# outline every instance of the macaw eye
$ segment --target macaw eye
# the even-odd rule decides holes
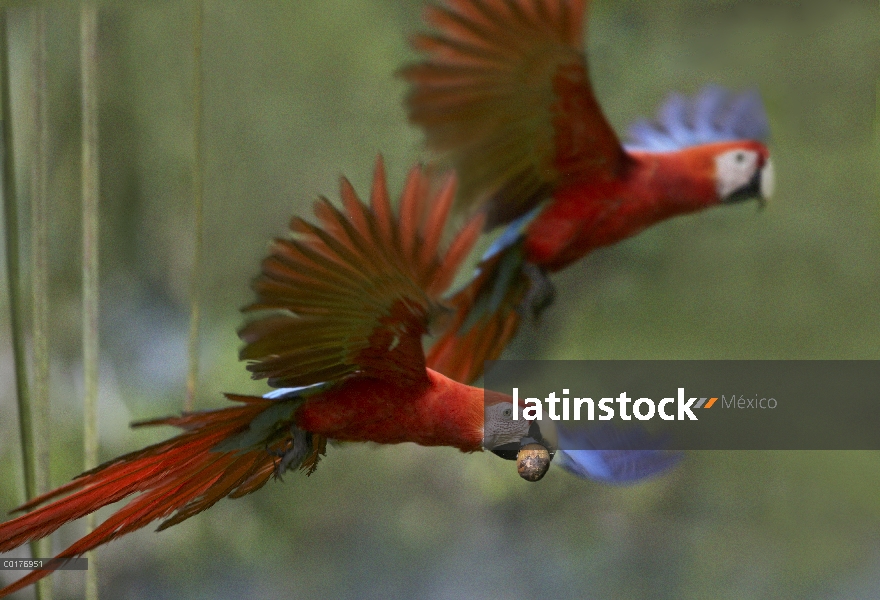
[[[504,417],[509,417],[512,415],[512,411],[509,407],[508,409],[505,409],[502,414],[503,414]]]
[[[742,152],[738,152],[735,157],[735,161],[740,164],[744,162],[746,159],[746,154]]]

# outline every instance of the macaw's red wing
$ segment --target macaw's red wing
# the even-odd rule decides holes
[[[421,338],[440,309],[439,296],[449,286],[461,261],[465,258],[480,231],[481,223],[475,219],[456,236],[445,253],[439,251],[444,226],[455,195],[455,182],[451,176],[437,194],[430,194],[427,176],[418,168],[411,170],[402,195],[398,215],[391,211],[382,160],[377,161],[370,206],[361,203],[349,182],[343,178],[341,188],[344,210],[337,209],[325,198],[314,204],[319,226],[295,217],[291,222],[292,238],[276,240],[253,287],[259,298],[244,311],[274,311],[247,324],[238,334],[246,343],[240,355],[256,378],[268,378],[270,385],[280,387],[309,385],[357,373],[399,382],[419,382],[427,380]]]
[[[509,221],[526,212],[561,183],[616,176],[627,156],[594,97],[583,52],[583,18],[587,0],[448,0],[445,7],[428,7],[425,18],[438,32],[415,36],[413,46],[426,55],[426,61],[405,68],[401,75],[413,85],[407,100],[410,120],[425,129],[428,146],[450,160],[460,176],[461,202],[470,205],[489,200],[488,228]]]

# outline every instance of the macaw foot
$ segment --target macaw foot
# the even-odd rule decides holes
[[[530,282],[530,287],[524,298],[521,307],[523,313],[527,307],[530,311],[532,319],[538,321],[541,313],[555,301],[556,293],[556,288],[549,279],[544,269],[534,264],[528,263],[523,265],[523,271]]]
[[[288,448],[282,453],[274,453],[280,459],[275,466],[275,477],[279,479],[284,472],[298,468],[302,464],[304,459],[313,451],[312,437],[311,433],[303,430],[295,426],[291,426],[291,431],[292,441]]]

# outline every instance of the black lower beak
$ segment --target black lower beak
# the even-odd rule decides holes
[[[516,460],[519,451],[521,447],[520,442],[513,442],[501,445],[494,448],[491,451],[501,458],[507,460]]]
[[[762,193],[762,183],[761,181],[763,168],[757,171],[748,184],[738,189],[732,193],[723,200],[723,204],[732,204],[754,199],[759,200],[762,208],[765,203]]]
[[[503,459],[508,460],[516,460],[520,450],[527,445],[532,444],[538,444],[548,449],[551,459],[555,454],[555,449],[542,435],[537,421],[532,421],[529,428],[527,435],[518,442],[513,442],[495,447],[491,451]]]

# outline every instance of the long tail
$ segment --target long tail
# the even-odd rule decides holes
[[[33,511],[0,525],[0,552],[7,552],[32,540],[47,536],[64,524],[139,492],[139,496],[117,511],[93,531],[59,554],[56,558],[73,558],[127,533],[143,527],[156,520],[165,519],[159,530],[178,523],[208,508],[224,497],[237,498],[261,488],[275,472],[279,458],[290,452],[293,445],[291,430],[292,414],[299,401],[280,401],[256,397],[228,395],[229,399],[243,404],[218,410],[199,412],[147,422],[138,425],[170,425],[182,428],[184,432],[171,439],[119,457],[81,475],[69,483],[26,503],[14,511]],[[0,591],[1,598],[34,583],[49,574],[50,570],[36,570]],[[324,440],[311,440],[313,453],[300,461],[303,468],[313,468]]]

